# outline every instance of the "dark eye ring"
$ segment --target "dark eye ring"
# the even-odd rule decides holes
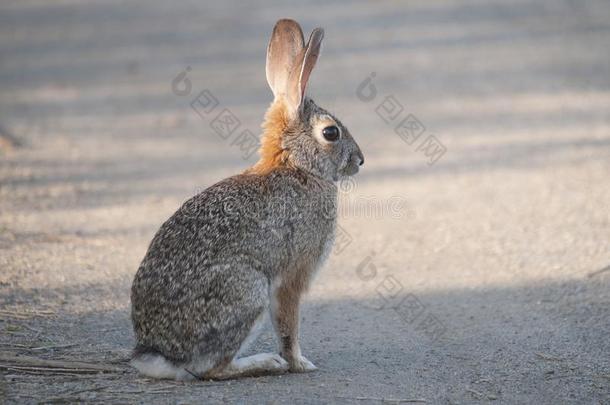
[[[333,125],[331,126],[325,127],[322,132],[323,135],[326,140],[332,142],[337,141],[339,138],[340,132],[338,127]]]

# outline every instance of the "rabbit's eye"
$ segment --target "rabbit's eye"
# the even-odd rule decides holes
[[[340,134],[339,130],[337,126],[328,126],[323,129],[322,133],[324,137],[327,141],[333,142],[339,139],[339,134]]]

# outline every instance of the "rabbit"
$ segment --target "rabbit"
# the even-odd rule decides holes
[[[306,45],[300,25],[295,20],[283,19],[276,22],[267,51],[266,78],[275,98],[265,114],[259,161],[242,173],[218,182],[189,200],[162,225],[152,240],[134,278],[131,291],[132,319],[136,341],[130,364],[148,377],[179,380],[200,379],[223,379],[315,370],[316,366],[302,355],[299,343],[299,307],[302,295],[329,254],[333,244],[337,218],[337,180],[357,173],[364,162],[364,156],[348,130],[336,117],[318,106],[305,93],[310,75],[317,61],[324,33],[321,28],[314,29]],[[266,317],[270,316],[279,344],[279,353],[263,353],[245,357],[240,356],[256,337]]]

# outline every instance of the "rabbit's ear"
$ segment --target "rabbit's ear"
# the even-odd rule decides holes
[[[276,99],[283,95],[287,95],[289,79],[295,65],[295,59],[303,53],[304,45],[304,40],[301,28],[296,21],[288,19],[281,19],[276,23],[267,49],[266,72],[267,81]]]
[[[299,106],[300,106],[305,96],[305,92],[309,78],[319,56],[321,47],[322,40],[324,36],[324,30],[321,28],[315,28],[310,36],[307,46],[305,47],[303,59],[301,63],[297,90],[299,91],[298,100]]]
[[[311,73],[315,65],[319,55],[324,32],[323,28],[315,28],[311,34],[308,43],[304,48],[295,58],[294,65],[288,79],[286,95],[287,106],[292,114],[296,114],[302,106],[308,81]]]

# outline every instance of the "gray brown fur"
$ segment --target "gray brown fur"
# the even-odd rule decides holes
[[[132,290],[132,319],[137,343],[134,352],[134,364],[143,372],[156,377],[182,379],[194,375],[211,378],[238,375],[237,354],[257,321],[270,310],[280,346],[280,353],[292,371],[308,371],[315,367],[301,355],[298,343],[299,305],[301,296],[332,247],[337,214],[335,181],[342,176],[356,173],[363,160],[362,154],[346,128],[335,118],[302,94],[286,98],[272,86],[276,99],[271,108],[286,108],[287,122],[281,129],[280,153],[284,157],[276,163],[261,162],[241,174],[223,180],[190,199],[164,223],[154,237],[133,281]],[[342,138],[331,145],[320,141],[316,129],[320,120],[334,122],[341,130]],[[186,372],[148,373],[142,363],[158,361]],[[294,31],[296,22],[281,19],[275,27],[287,24]],[[276,68],[268,64],[268,78]],[[295,99],[299,103],[290,106],[286,99]],[[290,87],[304,90],[305,84]],[[286,39],[273,37],[279,43]]]

